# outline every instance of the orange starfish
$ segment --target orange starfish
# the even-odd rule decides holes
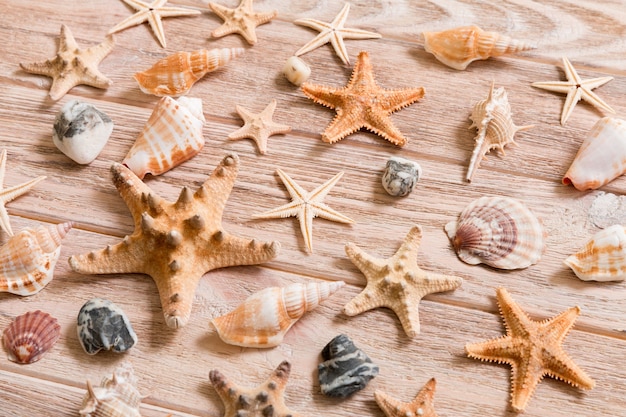
[[[253,11],[253,0],[242,0],[238,7],[234,9],[230,9],[215,3],[209,3],[207,6],[225,22],[219,27],[210,34],[214,37],[221,37],[233,33],[239,33],[249,44],[254,45],[257,41],[255,29],[259,25],[267,23],[277,15],[277,11],[258,13]]]
[[[271,135],[286,133],[292,130],[290,126],[276,123],[271,120],[277,104],[276,100],[272,100],[262,112],[258,114],[254,114],[240,106],[236,106],[236,110],[244,121],[244,126],[228,135],[229,139],[234,140],[249,138],[253,139],[257,146],[261,154],[265,154],[267,150],[267,140]]]
[[[424,386],[413,400],[408,403],[401,402],[394,399],[379,390],[375,391],[375,399],[378,405],[383,411],[387,417],[405,417],[409,416],[424,417],[437,417],[434,407],[434,396],[436,384],[435,378],[431,378]]]

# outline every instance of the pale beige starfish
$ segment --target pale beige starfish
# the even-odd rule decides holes
[[[354,221],[331,208],[322,201],[330,190],[339,180],[342,176],[344,172],[340,172],[332,178],[312,191],[308,193],[286,174],[281,169],[277,169],[277,172],[292,198],[292,202],[261,214],[253,216],[255,218],[262,219],[296,217],[299,219],[301,231],[308,249],[312,251],[313,247],[312,240],[312,222],[314,217],[320,217],[325,219],[342,223],[353,223]]]
[[[592,90],[605,84],[614,78],[609,76],[583,80],[579,76],[573,66],[567,58],[563,57],[563,68],[568,81],[537,82],[530,84],[535,87],[550,91],[567,94],[561,117],[561,125],[565,124],[576,105],[581,99],[591,104],[595,107],[611,113],[616,113],[613,109],[592,91]]]
[[[306,44],[295,53],[296,57],[302,55],[330,42],[336,53],[345,65],[349,65],[349,57],[344,43],[344,39],[367,39],[382,38],[380,34],[358,29],[348,28],[343,28],[350,9],[350,4],[346,3],[342,9],[332,22],[328,23],[313,19],[298,19],[293,23],[314,29],[320,32],[317,36]]]
[[[187,8],[173,7],[165,7],[166,0],[155,0],[151,3],[147,3],[139,0],[122,0],[127,4],[136,10],[136,13],[128,17],[111,29],[108,34],[115,33],[122,30],[148,22],[154,34],[163,48],[166,48],[166,43],[164,31],[162,24],[162,18],[188,16],[201,14],[200,11]]]
[[[423,297],[429,294],[457,289],[462,283],[462,278],[454,276],[445,275],[424,271],[417,265],[417,255],[422,235],[422,230],[420,226],[413,226],[401,246],[391,258],[385,259],[376,258],[369,255],[352,243],[346,245],[345,252],[353,263],[365,276],[367,284],[364,290],[344,307],[345,315],[354,316],[374,308],[385,307],[392,309],[398,317],[408,337],[415,337],[420,331],[418,304]]]
[[[412,401],[407,403],[398,401],[377,389],[374,394],[376,402],[383,411],[387,417],[437,417],[434,407],[434,395],[436,386],[436,382],[435,378],[431,378],[423,387]]]
[[[47,76],[53,78],[49,93],[51,100],[57,100],[64,96],[70,89],[77,85],[82,84],[104,89],[108,88],[112,82],[98,71],[98,64],[113,50],[114,42],[112,36],[107,36],[106,40],[98,45],[84,50],[79,49],[70,29],[64,23],[61,27],[58,50],[55,57],[42,62],[24,64],[20,62],[20,67],[27,72]]]
[[[274,98],[261,113],[254,114],[237,104],[236,110],[244,121],[244,126],[228,135],[229,139],[234,140],[249,138],[253,139],[257,146],[261,154],[265,154],[267,150],[267,141],[270,135],[281,134],[291,131],[291,127],[287,125],[279,124],[272,121],[273,114],[277,104]]]
[[[257,38],[255,28],[260,25],[267,23],[277,15],[277,11],[267,12],[254,12],[253,7],[253,0],[242,0],[238,7],[234,9],[227,8],[218,4],[212,2],[208,4],[209,8],[225,22],[210,34],[214,37],[222,37],[229,34],[234,33],[240,34],[249,44],[253,45],[257,42]]]

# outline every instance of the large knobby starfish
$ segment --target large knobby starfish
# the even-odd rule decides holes
[[[235,106],[238,113],[244,121],[244,126],[228,135],[229,139],[234,140],[249,138],[253,139],[257,146],[261,154],[265,154],[267,150],[267,141],[270,135],[281,134],[291,131],[291,126],[276,123],[271,120],[277,104],[276,100],[272,100],[264,110],[258,114],[254,114],[239,105]]]
[[[411,88],[395,90],[389,90],[383,89],[377,85],[374,79],[372,66],[367,52],[361,51],[348,85],[342,88],[335,88],[307,83],[303,84],[302,89],[307,96],[317,103],[336,110],[337,114],[335,118],[322,134],[322,141],[329,143],[334,143],[355,132],[361,128],[365,128],[398,146],[403,146],[408,141],[393,124],[389,115],[411,104],[423,97],[424,93],[424,88]]]
[[[421,299],[429,294],[457,289],[462,283],[462,278],[454,276],[445,275],[424,271],[417,265],[417,255],[422,235],[422,230],[420,226],[413,226],[401,246],[391,258],[386,259],[376,258],[367,254],[350,242],[345,248],[346,253],[355,266],[366,276],[367,284],[364,290],[344,307],[344,312],[351,317],[374,308],[385,307],[392,309],[398,317],[408,337],[415,337],[420,331],[419,315],[418,306]]]
[[[436,382],[435,378],[431,378],[423,387],[412,401],[407,403],[399,401],[376,389],[374,396],[377,404],[383,411],[387,417],[437,417],[434,407],[434,395],[436,386]]]
[[[239,165],[239,158],[234,154],[228,154],[200,188],[194,193],[187,187],[183,188],[177,202],[166,201],[154,193],[129,169],[118,163],[112,165],[113,182],[134,218],[135,231],[121,242],[97,252],[69,257],[69,264],[75,272],[90,274],[129,273],[143,273],[151,276],[158,288],[166,322],[169,327],[175,328],[184,326],[189,319],[195,290],[200,279],[205,273],[217,268],[239,265],[253,265],[271,260],[277,255],[280,247],[278,242],[259,242],[234,236],[222,229],[222,216],[226,202],[235,182]]]
[[[19,63],[22,69],[30,73],[48,76],[53,79],[49,93],[51,100],[57,100],[64,96],[70,89],[79,84],[84,84],[98,88],[105,89],[111,85],[111,81],[98,71],[98,64],[112,51],[114,44],[113,36],[107,36],[105,41],[96,46],[83,50],[79,49],[70,29],[64,23],[61,27],[58,49],[55,57],[42,62],[30,63]]]
[[[222,37],[229,34],[234,33],[240,34],[249,44],[253,45],[257,42],[257,38],[255,28],[260,25],[267,23],[277,15],[277,11],[267,12],[254,12],[253,7],[253,0],[242,0],[238,7],[234,9],[227,8],[218,4],[212,2],[208,4],[209,8],[225,22],[210,34],[214,37]]]
[[[480,343],[467,344],[465,348],[468,356],[481,360],[509,364],[512,368],[511,405],[517,411],[523,411],[539,382],[547,375],[583,389],[592,389],[596,383],[568,357],[561,345],[580,312],[579,307],[573,307],[553,318],[542,321],[534,321],[515,303],[506,289],[500,287],[497,291],[497,299],[507,332],[506,336]]]
[[[616,113],[613,109],[592,91],[594,89],[603,85],[614,78],[609,76],[583,80],[579,76],[573,66],[567,58],[563,56],[563,68],[568,81],[537,82],[530,84],[534,87],[540,88],[545,90],[567,94],[561,117],[561,125],[565,124],[576,105],[581,99],[591,104],[595,107],[611,113]]]

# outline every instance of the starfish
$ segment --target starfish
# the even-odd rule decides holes
[[[225,22],[210,34],[214,37],[221,37],[233,33],[239,33],[249,44],[253,45],[257,42],[257,38],[255,28],[260,25],[267,23],[277,15],[277,11],[258,13],[253,11],[253,0],[242,0],[238,7],[234,9],[230,9],[212,2],[208,4],[209,8]]]
[[[436,382],[435,378],[431,378],[423,387],[412,401],[408,403],[401,402],[394,399],[377,389],[374,395],[378,405],[383,411],[387,417],[405,417],[409,416],[424,417],[437,417],[434,407],[434,395],[436,386]]]
[[[201,14],[201,11],[184,8],[174,7],[165,7],[166,0],[155,0],[151,3],[147,3],[139,0],[122,0],[127,4],[136,10],[136,13],[128,17],[111,29],[107,34],[112,34],[143,23],[148,22],[154,34],[163,48],[166,48],[166,43],[164,31],[162,24],[162,18],[188,16]]]
[[[592,389],[596,383],[567,356],[561,345],[580,312],[579,307],[573,307],[550,319],[542,321],[534,321],[515,303],[505,288],[499,288],[496,293],[501,314],[504,319],[507,334],[499,338],[480,343],[467,344],[465,348],[469,357],[487,361],[510,364],[512,368],[511,405],[517,411],[523,411],[539,382],[547,375],[584,389]]]
[[[349,65],[349,57],[344,43],[344,39],[365,39],[382,38],[380,34],[357,29],[347,28],[343,27],[348,15],[350,8],[350,4],[346,3],[343,8],[331,23],[322,22],[314,19],[298,19],[293,23],[314,29],[320,32],[317,36],[306,44],[295,53],[295,56],[299,56],[313,50],[330,42],[336,53],[345,65]]]
[[[308,249],[312,252],[313,248],[312,241],[312,222],[314,217],[321,217],[325,219],[342,223],[353,223],[354,221],[331,208],[322,201],[330,190],[339,180],[342,176],[344,172],[340,172],[332,178],[312,191],[308,193],[286,174],[281,169],[277,169],[277,172],[292,198],[292,202],[253,217],[263,219],[293,217],[297,217],[300,223],[300,227]]]
[[[422,235],[422,230],[420,226],[413,226],[401,246],[391,258],[383,259],[373,257],[365,253],[355,245],[350,242],[345,248],[346,253],[352,262],[366,276],[367,284],[364,290],[344,307],[345,315],[354,316],[371,309],[382,307],[387,307],[393,310],[398,317],[407,335],[412,338],[419,334],[420,330],[418,304],[423,297],[429,294],[457,289],[462,283],[462,279],[458,277],[438,274],[424,271],[417,265],[417,254]]]
[[[334,88],[307,83],[303,84],[302,89],[305,95],[317,103],[336,110],[337,114],[335,118],[322,134],[322,141],[333,144],[361,128],[365,128],[398,146],[403,146],[407,141],[400,131],[393,125],[389,115],[413,103],[424,96],[424,88],[414,88],[394,90],[386,90],[379,87],[375,82],[368,53],[364,51],[359,54],[350,80],[347,86],[342,88]]]
[[[611,113],[616,113],[613,109],[593,92],[592,90],[603,85],[614,78],[609,76],[583,80],[579,76],[573,66],[567,58],[563,57],[563,61],[564,71],[568,81],[538,82],[530,84],[535,87],[550,91],[567,94],[561,117],[561,125],[564,125],[571,114],[575,106],[581,99],[591,104],[595,107]]]
[[[229,139],[236,140],[246,138],[252,138],[255,142],[261,154],[265,154],[267,150],[267,143],[268,137],[277,134],[282,134],[291,131],[291,127],[286,125],[279,124],[272,121],[272,117],[277,104],[276,100],[272,100],[262,112],[258,114],[254,114],[240,106],[236,106],[236,110],[244,121],[244,126],[228,135]]]
[[[115,163],[111,168],[114,184],[133,216],[135,232],[117,244],[96,252],[70,257],[69,264],[74,271],[87,274],[132,273],[143,273],[151,276],[158,287],[166,323],[170,328],[183,327],[189,319],[195,290],[201,277],[207,272],[219,268],[238,265],[254,265],[274,259],[280,248],[279,242],[259,243],[255,241],[234,236],[222,229],[222,215],[229,195],[234,185],[239,165],[239,158],[234,154],[228,154],[201,187],[194,193],[187,187],[183,188],[176,203],[167,201],[157,195],[131,171],[123,165]]]
[[[79,49],[70,29],[64,23],[61,27],[58,50],[55,57],[42,62],[30,63],[19,63],[22,69],[30,73],[48,76],[53,79],[49,94],[51,99],[56,101],[62,97],[73,87],[80,84],[84,84],[98,88],[105,89],[111,85],[111,81],[98,71],[98,64],[113,50],[114,42],[112,36],[107,36],[105,41],[96,46],[83,50]]]

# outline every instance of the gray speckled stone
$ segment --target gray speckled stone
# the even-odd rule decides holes
[[[98,298],[94,298],[85,303],[78,314],[77,321],[77,331],[79,340],[86,353],[93,355],[102,350],[112,350],[119,353],[124,352],[131,348],[137,341],[137,337],[125,313],[116,305],[108,300]]]
[[[399,157],[391,157],[387,162],[382,179],[382,184],[387,193],[393,196],[404,196],[408,194],[413,190],[421,175],[421,168],[418,163]]]

